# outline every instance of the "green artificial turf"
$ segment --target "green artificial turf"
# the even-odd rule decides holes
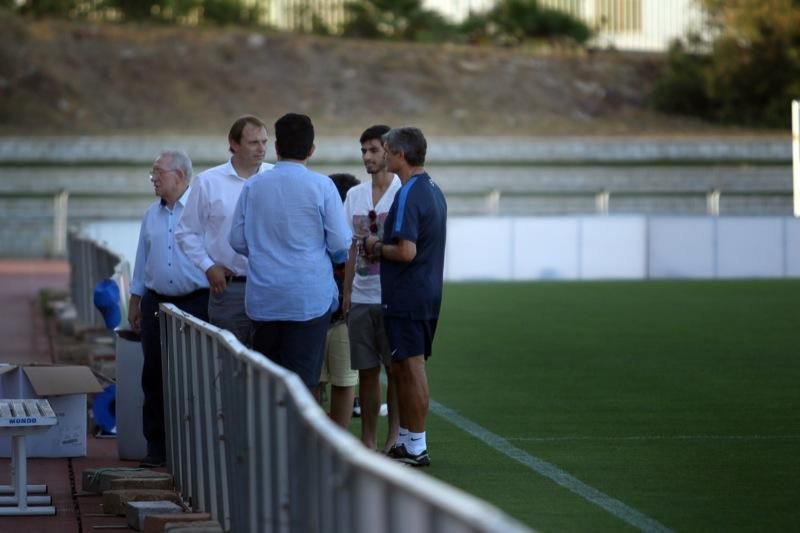
[[[682,531],[788,530],[800,528],[800,347],[800,280],[756,281],[687,281],[448,284],[432,359],[428,364],[431,398],[531,456],[543,460],[670,529]],[[434,465],[425,472],[491,502],[523,522],[541,531],[621,531],[634,527],[475,438],[433,412],[428,419],[428,446]]]

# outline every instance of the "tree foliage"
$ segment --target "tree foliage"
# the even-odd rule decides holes
[[[676,41],[671,46],[667,54],[666,71],[653,91],[652,100],[656,108],[670,112],[702,118],[710,118],[710,104],[705,85],[705,71],[710,63],[710,59],[707,55],[693,51],[692,47],[681,41]]]
[[[500,0],[486,13],[487,29],[494,39],[512,43],[518,43],[531,39],[536,39],[562,37],[570,38],[580,43],[585,43],[591,36],[591,29],[580,20],[567,13],[557,10],[540,6],[537,0]]]
[[[222,25],[258,25],[261,9],[258,5],[249,5],[241,0],[200,0],[199,3],[202,10],[201,15],[201,20],[209,24]]]
[[[687,41],[673,45],[668,57],[667,68],[654,93],[654,103],[659,109],[702,116],[723,122],[754,126],[785,127],[789,119],[789,101],[800,96],[800,0],[702,0],[710,17],[715,38],[704,47],[709,51],[703,58],[697,52],[700,47]]]
[[[455,28],[445,20],[441,14],[423,7],[421,0],[350,0],[345,5],[347,20],[343,29],[343,36],[363,38],[420,41],[444,41],[453,36]]]
[[[38,18],[47,17],[67,18],[72,16],[78,6],[78,0],[26,0],[17,6],[19,12],[26,15],[30,15]],[[9,3],[14,6],[14,1]]]
[[[381,38],[397,40],[493,42],[504,45],[517,45],[532,39],[565,37],[584,44],[592,35],[588,26],[578,19],[564,12],[540,6],[538,0],[500,0],[491,8],[485,11],[471,13],[462,24],[449,23],[441,14],[423,7],[421,0],[351,0],[346,3],[347,19],[343,32],[345,36],[376,39]]]
[[[591,29],[579,19],[561,11],[541,6],[539,0],[498,0],[487,10],[473,13],[461,24],[450,22],[440,13],[423,5],[423,0],[345,0],[345,22],[342,29],[343,36],[363,38],[431,42],[485,42],[513,46],[532,40],[547,39],[565,39],[584,44],[591,36]],[[262,8],[269,2],[246,0],[0,0],[0,7],[6,5],[17,12],[28,16],[72,18],[88,17],[97,20],[190,24],[243,25],[259,25]],[[321,3],[315,0],[304,0],[292,6],[290,16],[298,22],[296,30],[330,35],[339,29],[329,27],[320,13]]]
[[[22,0],[14,5],[18,13],[35,17],[77,18],[88,13],[106,19],[138,22],[182,23],[186,22],[222,25],[235,24],[257,24],[260,11],[259,7],[243,0]],[[16,3],[11,0],[12,6]]]

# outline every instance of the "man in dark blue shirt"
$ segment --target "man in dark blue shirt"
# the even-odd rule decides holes
[[[430,354],[441,305],[446,232],[447,205],[443,194],[424,169],[427,142],[420,129],[407,127],[389,130],[383,137],[387,169],[400,177],[402,186],[396,195],[385,222],[383,239],[380,243],[376,237],[365,237],[362,248],[366,254],[381,261],[380,274],[385,327],[392,352],[392,370],[390,378],[398,393],[400,432],[397,444],[389,451],[389,456],[412,466],[426,466],[430,464],[426,441],[425,424],[429,400],[425,363]]]

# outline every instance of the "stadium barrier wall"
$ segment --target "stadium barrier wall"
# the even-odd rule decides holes
[[[402,466],[377,453],[367,452],[357,439],[331,422],[298,377],[239,343],[231,333],[209,325],[169,304],[161,304],[160,311],[169,466],[183,499],[196,509],[208,512],[229,532],[307,532],[375,533],[405,531],[421,533],[518,532],[530,530],[488,504],[439,481]]]
[[[588,215],[523,217],[490,216],[449,218],[445,273],[446,281],[503,281],[617,279],[686,279],[800,277],[800,218],[765,216],[722,216]],[[125,257],[135,254],[139,221],[86,225],[85,232],[99,241],[112,243],[117,253]]]
[[[694,278],[767,278],[800,277],[800,219],[789,217],[692,217],[620,215],[616,216],[514,217],[473,217],[451,218],[448,223],[448,238],[444,277],[449,281],[469,281],[492,280],[501,281]]]

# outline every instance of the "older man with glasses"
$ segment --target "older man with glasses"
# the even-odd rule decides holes
[[[142,467],[164,466],[166,456],[160,334],[158,307],[161,302],[169,303],[207,322],[209,286],[205,275],[176,244],[175,229],[189,195],[192,167],[190,158],[183,151],[165,151],[155,161],[149,176],[158,199],[148,208],[142,220],[131,286],[128,320],[133,331],[141,334],[144,359],[141,382],[144,395],[143,418],[143,432],[147,442],[147,456],[142,461]]]

